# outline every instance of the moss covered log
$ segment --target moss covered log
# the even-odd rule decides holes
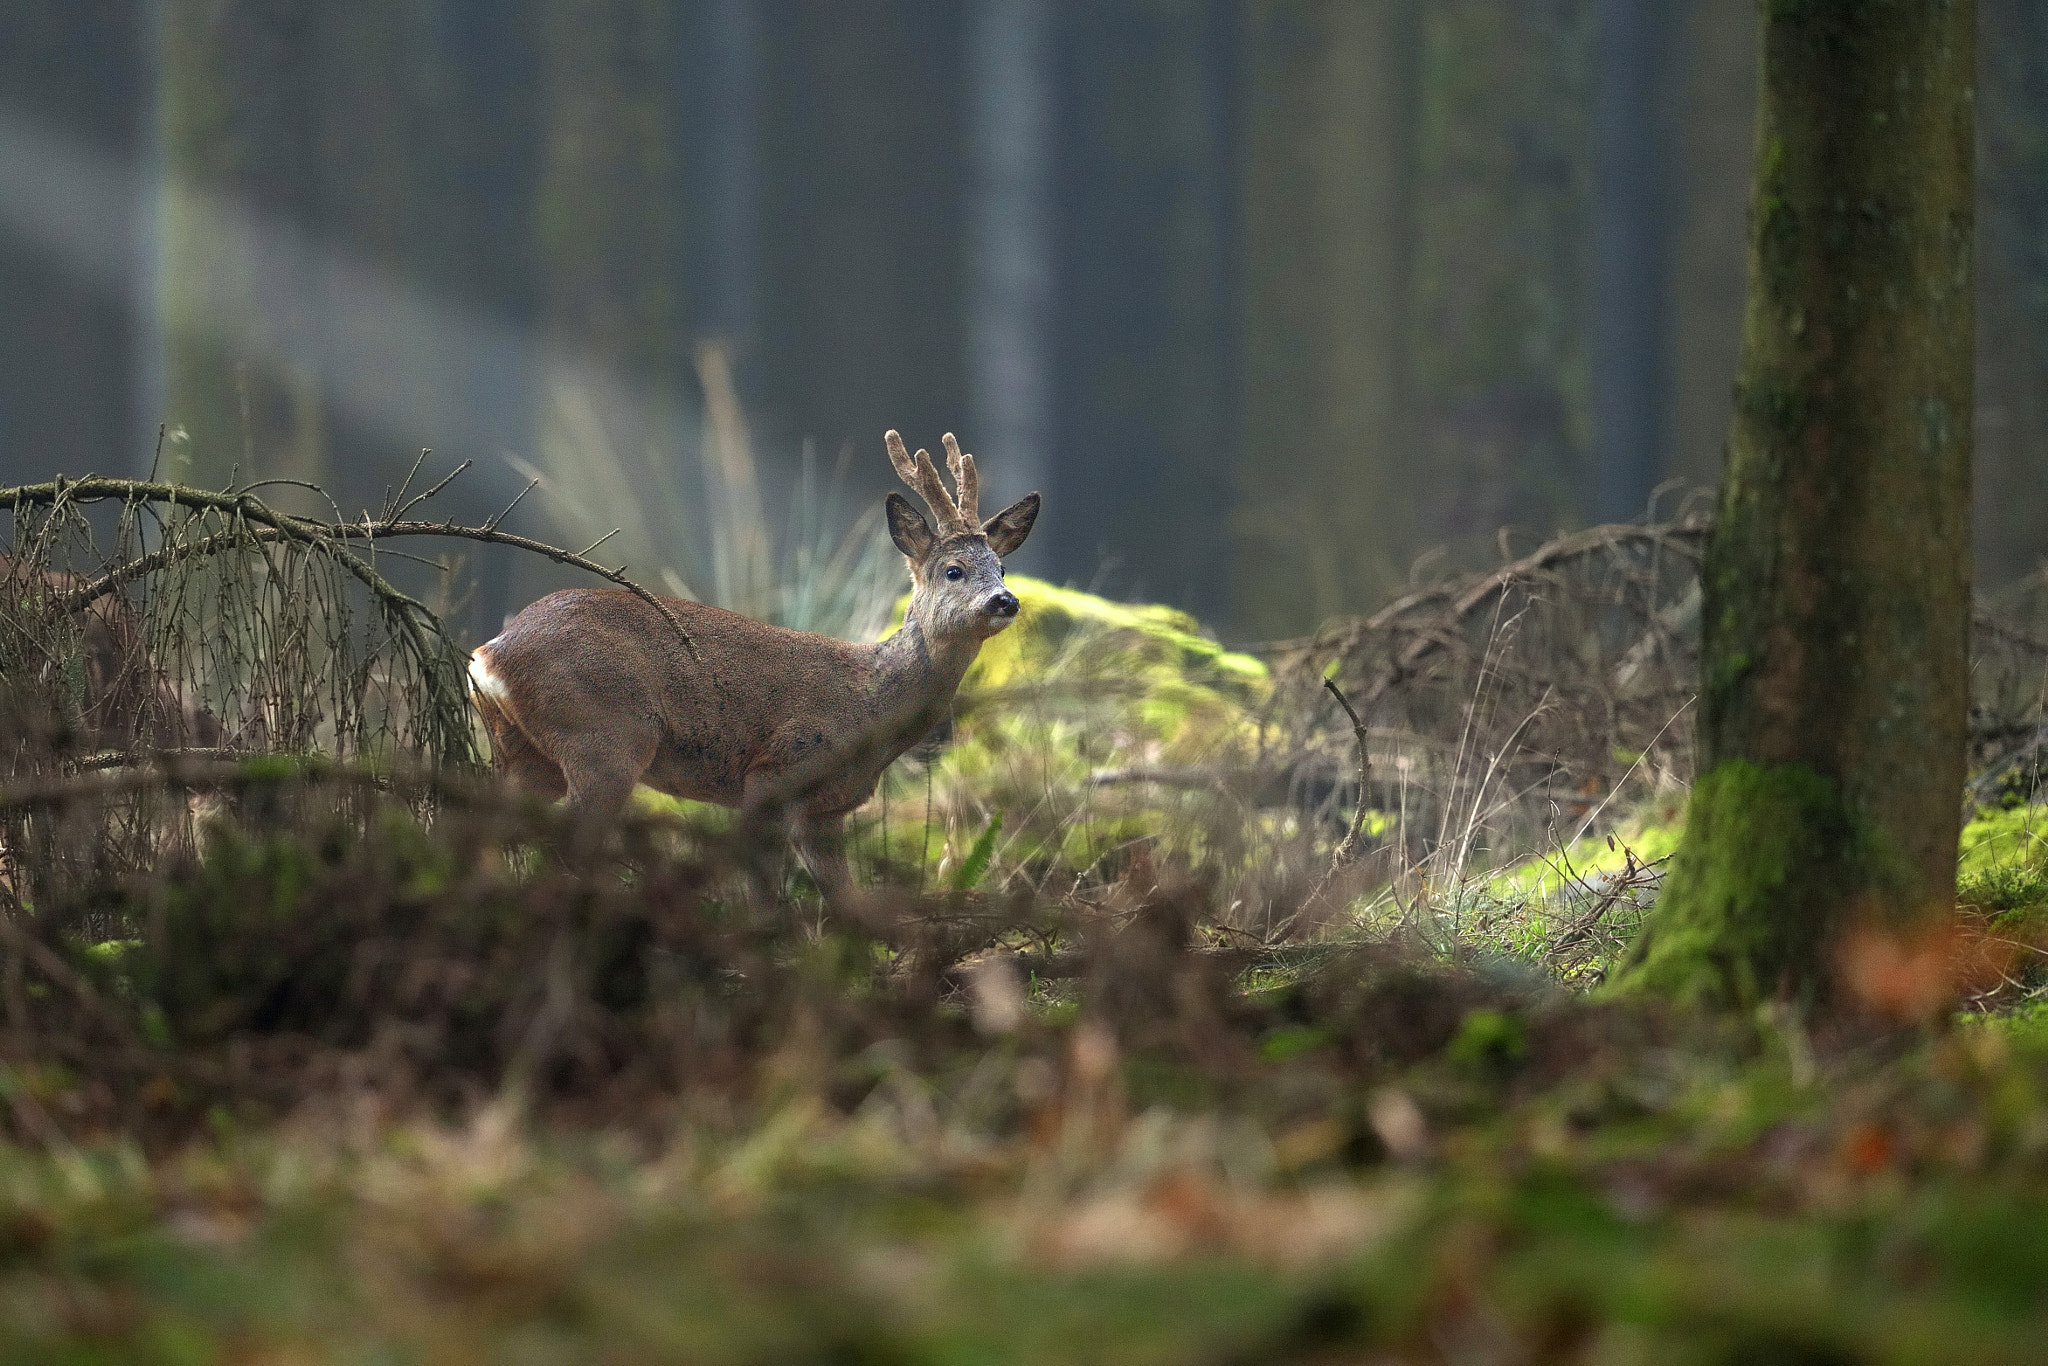
[[[1952,899],[1966,726],[1973,317],[1972,270],[1974,5],[1967,0],[1777,0],[1766,5],[1743,354],[1717,523],[1706,559],[1700,731],[1701,778],[1669,890],[1622,982],[1728,1002],[1788,991],[1809,1002],[1826,999],[1829,947],[1853,915],[1901,926],[1944,913]]]

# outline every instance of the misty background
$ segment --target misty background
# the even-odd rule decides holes
[[[85,473],[314,481],[351,514],[400,481],[423,446],[435,472],[475,459],[441,511],[480,520],[542,477],[507,527],[583,546],[588,526],[623,529],[601,552],[654,585],[700,574],[734,498],[851,521],[894,484],[879,439],[893,425],[920,446],[953,429],[984,463],[988,510],[1037,487],[1047,510],[1016,566],[1059,580],[1188,607],[1233,639],[1305,633],[1330,614],[1370,610],[1411,580],[1579,525],[1666,513],[1716,479],[1740,332],[1757,29],[1751,0],[696,0],[299,0],[17,0],[0,8],[0,484]],[[2048,6],[1981,0],[1977,563],[1984,588],[2028,574],[2048,548]],[[447,604],[472,639],[571,573],[482,551]],[[756,464],[742,468],[707,446],[707,409],[743,414]]]

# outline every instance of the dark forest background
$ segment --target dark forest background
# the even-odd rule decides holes
[[[1492,557],[1500,527],[1527,541],[1571,525],[1641,516],[1667,481],[1711,485],[1725,435],[1741,308],[1757,33],[1749,0],[954,0],[364,0],[339,6],[264,0],[18,0],[0,7],[0,483],[82,472],[315,480],[351,511],[399,481],[420,447],[479,463],[451,508],[481,518],[542,472],[551,486],[517,515],[545,533],[567,501],[628,533],[609,547],[629,563],[661,562],[664,537],[704,538],[702,345],[723,348],[774,506],[790,498],[806,444],[825,472],[850,448],[848,510],[890,484],[879,435],[893,425],[921,445],[958,429],[1004,499],[1038,486],[1049,510],[1019,566],[1055,578],[1188,606],[1236,637],[1301,633],[1332,612],[1366,609],[1433,563]],[[2033,570],[2044,551],[2048,458],[2048,6],[1982,0],[1977,562],[1986,587]],[[463,625],[479,633],[554,581],[529,564],[473,563]]]

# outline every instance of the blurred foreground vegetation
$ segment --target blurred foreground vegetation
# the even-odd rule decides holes
[[[1450,953],[1353,938],[1226,958],[1185,934],[1215,909],[1189,888],[1137,895],[1093,935],[1090,968],[1068,994],[991,976],[935,991],[904,949],[845,932],[804,933],[693,893],[650,843],[637,846],[642,895],[584,894],[543,860],[522,873],[395,818],[362,841],[227,838],[160,881],[157,923],[132,945],[63,948],[72,977],[29,969],[32,1017],[67,990],[75,1050],[10,1051],[0,1084],[16,1135],[0,1168],[0,1359],[25,1362],[400,1361],[980,1362],[1189,1361],[2031,1362],[2048,1324],[2048,1015],[2023,1007],[1921,1033],[1809,1033],[1789,1008],[1720,1024],[1575,994],[1463,944]],[[2034,906],[2048,885],[2034,857],[1995,866],[2023,870]]]
[[[775,832],[693,805],[648,799],[615,832],[579,829],[451,758],[409,765],[434,676],[455,648],[416,603],[350,616],[347,549],[325,533],[288,555],[171,520],[165,533],[253,557],[247,593],[194,597],[212,579],[159,573],[135,599],[139,667],[212,707],[222,747],[113,755],[92,716],[76,618],[9,597],[10,678],[60,682],[0,692],[0,1360],[30,1362],[2020,1362],[2038,1359],[2048,1308],[2048,850],[2040,836],[2040,661],[2026,598],[1979,622],[1978,816],[1963,833],[1961,912],[1926,944],[1844,946],[1841,971],[1865,1018],[1823,1026],[1783,1001],[1736,1020],[1691,1017],[1600,989],[1656,896],[1684,814],[1693,528],[1610,528],[1563,539],[1490,575],[1428,584],[1371,617],[1245,655],[1220,648],[1191,617],[1014,577],[1024,617],[984,652],[943,730],[899,764],[857,824],[864,901],[829,917]],[[68,511],[17,540],[53,568],[108,573]],[[1360,810],[1365,854],[1332,876],[1332,850]],[[1361,736],[1337,712],[1325,679],[1368,708]]]

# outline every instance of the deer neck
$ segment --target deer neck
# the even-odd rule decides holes
[[[922,734],[944,710],[979,651],[982,642],[978,636],[930,635],[913,612],[907,614],[903,628],[877,645],[870,693],[878,715],[902,718]]]

